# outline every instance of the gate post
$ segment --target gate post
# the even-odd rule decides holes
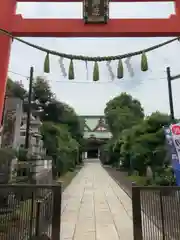
[[[52,225],[52,240],[60,240],[60,234],[61,226],[60,228],[61,220],[61,205],[62,189],[61,184],[56,186],[53,186],[52,190],[53,192],[53,208]]]
[[[2,113],[3,113],[4,99],[6,88],[7,76],[9,61],[10,51],[11,47],[12,39],[0,33],[0,125],[1,127]],[[1,0],[0,7],[0,28],[2,28],[11,32],[12,22],[13,24],[13,19],[15,15],[16,7],[16,0]]]
[[[174,5],[175,3],[175,12],[177,17],[180,17],[180,4],[179,0],[175,0]]]
[[[133,218],[133,230],[134,240],[143,240],[142,229],[142,224],[141,207],[140,191],[140,187],[134,186],[132,186],[132,202]]]

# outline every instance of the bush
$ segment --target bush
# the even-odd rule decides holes
[[[79,143],[73,138],[72,137],[66,125],[60,124],[55,124],[51,122],[44,122],[41,129],[45,146],[47,150],[47,154],[53,158],[53,169],[54,175],[53,173],[54,178],[57,174],[59,176],[70,170],[74,169],[78,161],[77,160],[77,155],[79,147]]]
[[[168,167],[170,168],[166,168],[163,173],[158,176],[155,177],[154,182],[156,185],[161,186],[172,186],[176,185],[176,180],[172,170],[172,168]]]

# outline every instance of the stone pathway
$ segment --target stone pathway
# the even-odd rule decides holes
[[[85,165],[63,194],[62,205],[61,234],[61,240],[125,240],[133,240],[132,211],[131,200],[101,166],[98,160],[87,163]]]

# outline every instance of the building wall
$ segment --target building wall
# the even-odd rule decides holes
[[[109,132],[84,132],[84,138],[87,139],[91,138],[93,135],[95,138],[102,139],[107,139],[111,138],[111,133]]]

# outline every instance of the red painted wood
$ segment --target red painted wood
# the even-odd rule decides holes
[[[17,2],[53,2],[51,3],[56,2],[83,2],[83,0],[17,0]],[[110,0],[110,2],[172,2],[176,0],[174,0]]]
[[[176,0],[175,3],[175,11],[177,16],[180,16],[180,1],[178,0]]]
[[[14,23],[12,31],[15,36],[21,36],[32,37],[30,36],[39,37],[95,37],[159,37],[180,36],[180,19],[175,16],[171,16],[171,18],[167,19],[112,19],[108,21],[108,24],[84,24],[83,19],[23,19],[18,14],[17,19]]]
[[[0,35],[0,124],[1,126],[2,115],[4,102],[4,98],[6,87],[7,78],[7,74],[9,62],[9,58],[11,46],[11,42],[12,40],[10,38],[3,35]],[[10,30],[11,30],[12,23],[13,19],[13,15],[15,14],[16,6],[16,0],[1,0],[0,7],[0,27]]]

